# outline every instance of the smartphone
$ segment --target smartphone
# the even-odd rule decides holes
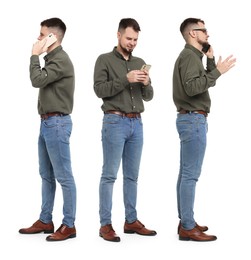
[[[152,66],[148,64],[144,64],[141,68],[141,70],[145,70],[149,71],[151,67]]]
[[[210,44],[206,43],[205,43],[201,46],[203,47],[202,50],[203,53],[207,53],[211,46]]]
[[[50,46],[57,41],[57,40],[56,36],[52,33],[51,33],[43,39],[42,42],[46,42],[44,46],[45,49],[46,47],[46,49]]]

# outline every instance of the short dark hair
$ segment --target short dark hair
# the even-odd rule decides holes
[[[40,25],[43,26],[45,26],[49,28],[50,27],[54,27],[60,30],[62,33],[64,35],[66,31],[66,26],[65,24],[61,19],[57,18],[49,18],[51,19],[47,19],[43,21],[42,21]]]
[[[184,33],[188,26],[196,24],[198,24],[198,22],[200,22],[204,24],[204,21],[199,18],[188,18],[186,19],[181,23],[180,27],[180,31],[183,36],[184,34]]]
[[[119,24],[118,31],[120,32],[124,30],[128,27],[132,27],[134,31],[138,32],[140,31],[140,27],[138,23],[135,19],[131,18],[124,18],[122,19],[121,19]]]

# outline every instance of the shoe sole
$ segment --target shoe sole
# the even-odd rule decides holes
[[[189,241],[204,242],[209,242],[217,240],[217,236],[215,239],[207,240],[199,240],[193,239],[189,237],[183,237],[179,236],[179,240],[184,241]]]
[[[75,238],[76,236],[76,234],[73,234],[63,239],[52,239],[49,237],[46,238],[46,241],[53,242],[62,241],[66,240],[70,238]]]
[[[49,234],[54,233],[54,230],[40,230],[42,231],[33,232],[31,233],[19,231],[20,234],[36,234],[40,233]]]
[[[145,236],[154,236],[158,233],[143,234],[136,231],[130,230],[124,230],[124,233],[129,234],[134,234],[134,233]]]
[[[44,234],[47,234],[54,233],[54,230],[48,230],[44,231]]]
[[[115,238],[117,239],[111,240],[107,239],[103,237],[101,233],[98,235],[105,240],[111,242],[120,242],[120,237]]]

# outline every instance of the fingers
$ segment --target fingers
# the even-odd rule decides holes
[[[147,82],[149,81],[149,77],[148,72],[146,72],[139,70],[134,70],[130,71],[127,75],[127,78],[129,82]]]
[[[220,72],[222,74],[226,72],[230,69],[235,66],[236,58],[233,57],[233,55],[229,55],[226,59],[222,61],[222,57],[220,56],[217,64],[217,68]]]
[[[233,58],[233,55],[228,56],[225,60],[224,63],[226,63],[227,67],[231,68],[232,67],[235,65],[236,59],[237,58]]]
[[[224,60],[228,62],[233,56],[234,55],[230,55]]]
[[[232,56],[234,55],[231,55],[227,57],[224,61],[224,62],[231,63],[235,62],[236,60],[237,59]]]

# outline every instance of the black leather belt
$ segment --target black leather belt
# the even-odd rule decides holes
[[[198,114],[203,114],[206,118],[208,115],[208,113],[202,110],[198,110],[192,111],[182,109],[178,112],[181,114],[193,113]]]
[[[69,114],[66,114],[58,112],[52,112],[50,113],[42,114],[40,115],[41,119],[43,119],[44,120],[50,118],[48,117],[57,116],[65,116]]]
[[[133,118],[141,118],[141,114],[139,113],[126,113],[118,111],[112,110],[110,110],[103,113],[108,114],[114,114],[119,115],[124,117]]]

